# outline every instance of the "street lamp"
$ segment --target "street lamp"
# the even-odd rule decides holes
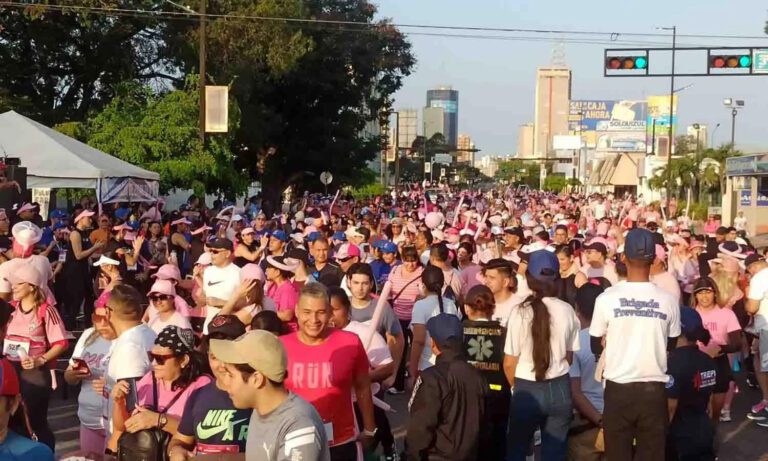
[[[736,118],[739,109],[743,108],[745,104],[744,100],[735,100],[731,98],[725,98],[723,102],[725,107],[731,109],[732,119],[730,151],[733,152],[735,151],[735,130]]]
[[[673,123],[674,101],[674,96],[675,90],[674,86],[675,70],[675,59],[676,37],[676,26],[670,27],[661,27],[656,29],[658,29],[672,32],[672,48],[671,52],[672,56],[671,65],[671,79],[670,83],[669,124],[668,130],[669,136],[668,148],[667,169],[668,176],[667,181],[667,188],[666,192],[667,198],[667,203],[669,203],[671,199],[672,181],[672,176],[671,161],[674,143],[673,136]]]
[[[710,147],[713,148],[715,147],[714,142],[714,137],[717,130],[721,125],[721,123],[717,123],[713,130],[711,135],[710,136]]]

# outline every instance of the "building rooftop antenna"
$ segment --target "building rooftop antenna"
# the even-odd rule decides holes
[[[552,67],[558,67],[562,68],[567,67],[566,61],[565,48],[565,44],[562,40],[558,40],[553,44],[551,56],[551,63]]]

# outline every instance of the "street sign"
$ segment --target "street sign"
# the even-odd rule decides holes
[[[320,174],[320,180],[322,184],[327,185],[331,183],[333,179],[333,177],[331,173],[327,171],[325,171]]]
[[[424,172],[428,174],[431,173],[431,162],[425,162],[424,165]]]
[[[754,49],[753,52],[753,60],[752,64],[753,68],[753,73],[758,74],[768,74],[768,49]]]
[[[440,171],[440,177],[444,177],[446,174],[446,170],[445,168],[441,168]]]

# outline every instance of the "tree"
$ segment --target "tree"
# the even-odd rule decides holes
[[[167,81],[177,81],[175,59],[160,36],[166,28],[166,22],[149,14],[141,15],[107,15],[100,12],[66,6],[49,5],[45,2],[27,5],[4,5],[0,10],[0,62],[13,64],[0,66],[0,91],[6,92],[11,108],[47,125],[68,121],[83,121],[89,111],[103,107],[113,96],[115,85],[126,80],[150,81],[156,79]],[[119,1],[83,0],[77,3],[80,8],[113,6],[128,10],[160,11],[174,6],[153,0],[131,0]]]
[[[669,177],[673,178],[672,188],[678,197],[683,197],[687,195],[686,191],[690,188],[694,199],[701,201],[704,192],[718,192],[721,196],[725,194],[725,170],[727,158],[742,155],[737,151],[732,151],[729,145],[723,145],[716,149],[710,148],[702,151],[698,154],[694,153],[678,157],[673,157],[671,163],[671,175],[666,165],[654,171],[654,177],[650,178],[649,185],[653,188],[666,189]]]
[[[540,181],[541,165],[534,162],[526,162],[520,159],[512,159],[504,161],[498,163],[498,168],[494,178],[498,180],[508,181],[514,183],[524,184],[533,189],[539,189]]]
[[[569,183],[569,180],[564,177],[566,176],[559,174],[551,174],[546,177],[544,182],[543,189],[549,191],[560,192],[564,190]]]
[[[90,119],[87,125],[87,140],[88,144],[124,160],[160,174],[160,185],[163,192],[176,188],[192,188],[198,194],[215,191],[230,193],[243,193],[249,182],[246,175],[234,168],[234,157],[230,148],[239,118],[239,113],[233,104],[230,108],[230,134],[209,136],[205,148],[200,142],[198,132],[198,89],[196,77],[190,77],[184,90],[176,90],[160,95],[155,94],[147,87],[131,82],[117,86],[117,95],[104,110]]]

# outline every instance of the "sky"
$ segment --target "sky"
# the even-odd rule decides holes
[[[587,0],[579,2],[558,0],[378,0],[379,17],[391,19],[395,24],[411,24],[561,30],[582,30],[612,33],[668,33],[655,28],[676,25],[679,34],[759,36],[754,39],[696,38],[678,38],[678,46],[768,46],[768,37],[763,31],[768,15],[768,4],[761,0],[643,0]],[[518,35],[544,37],[538,41],[500,40],[407,35],[418,63],[395,97],[395,108],[422,108],[426,103],[426,90],[448,84],[459,91],[459,133],[468,134],[481,151],[477,156],[513,154],[516,150],[519,125],[533,121],[536,67],[550,65],[554,46],[562,35],[541,35],[527,33]],[[736,124],[736,147],[745,151],[768,151],[768,79],[768,75],[756,77],[681,77],[676,79],[675,88],[694,85],[679,93],[678,130],[694,123],[708,124],[711,134],[717,123],[722,125],[714,131],[714,144],[730,142],[731,114],[723,105],[723,98],[744,99],[745,107],[739,113]],[[572,99],[643,99],[647,96],[669,94],[670,78],[603,78],[603,50],[617,45],[572,43],[565,41],[565,63],[573,70]],[[670,47],[672,37],[630,37],[618,35],[619,39],[649,42],[640,47]],[[516,36],[512,33],[453,31],[401,28],[402,32]],[[678,68],[693,70],[695,56],[678,54]],[[670,59],[659,54],[652,64]],[[607,42],[609,36],[586,38]],[[639,46],[622,44],[617,47]]]

